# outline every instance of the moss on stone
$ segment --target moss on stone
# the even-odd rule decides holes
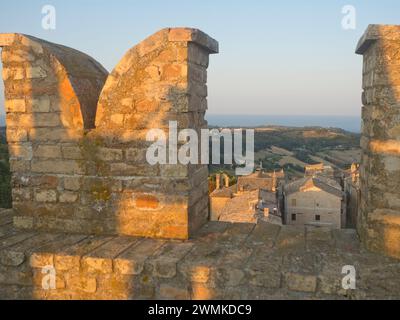
[[[79,141],[79,146],[83,160],[79,161],[79,165],[82,170],[87,174],[96,174],[101,175],[105,174],[106,170],[106,163],[100,159],[99,155],[100,147],[104,146],[104,142],[102,138],[98,137],[93,137],[86,135]],[[95,172],[90,172],[92,167]]]

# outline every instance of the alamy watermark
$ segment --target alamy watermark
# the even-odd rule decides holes
[[[245,129],[245,142],[243,141],[243,129],[222,129],[221,131],[217,129],[201,129],[200,132],[201,137],[198,136],[198,131],[191,129],[178,130],[176,121],[170,121],[168,137],[164,130],[158,129],[152,129],[147,132],[146,139],[149,142],[155,142],[147,149],[146,156],[147,162],[152,165],[161,164],[181,164],[185,165],[190,164],[210,164],[210,139],[212,144],[211,163],[217,165],[221,165],[221,138],[224,142],[223,157],[223,164],[228,165],[236,165],[236,175],[248,175],[252,173],[254,169],[254,130],[250,129]],[[245,144],[245,149],[243,154],[243,148]]]
[[[56,28],[56,8],[52,5],[45,5],[44,7],[43,5],[41,12],[43,16],[42,18],[41,25],[44,30],[55,30]]]
[[[355,290],[356,288],[356,270],[354,266],[350,265],[345,265],[347,266],[343,266],[342,270],[342,274],[345,275],[342,279],[342,288],[345,290]]]
[[[352,5],[344,5],[342,9],[342,14],[344,15],[341,22],[342,28],[345,30],[355,30],[357,25],[357,21],[356,19],[357,17],[356,12],[356,8]]]
[[[55,266],[50,265],[42,268],[41,273],[45,276],[43,276],[41,284],[42,284],[42,289],[45,290],[55,290],[56,288],[56,271],[54,267]]]

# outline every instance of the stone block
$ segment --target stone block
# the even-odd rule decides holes
[[[28,135],[26,130],[25,129],[15,128],[7,128],[7,132],[6,133],[8,142],[24,142],[28,141]]]
[[[129,148],[125,150],[125,156],[127,161],[137,163],[144,163],[146,160],[146,151],[145,149],[137,148]]]
[[[88,256],[90,257],[83,257],[81,262],[83,270],[85,270],[89,273],[97,273],[108,274],[113,272],[113,263],[112,259],[101,258],[99,257],[92,257]]]
[[[64,191],[62,192],[60,192],[59,198],[59,202],[64,203],[73,203],[77,201],[78,199],[78,194],[74,192]]]
[[[73,191],[79,191],[81,187],[81,178],[79,177],[64,177],[64,187],[66,190]]]
[[[34,191],[34,197],[36,201],[41,202],[56,202],[57,200],[57,192],[54,190],[43,190],[39,189]]]
[[[30,139],[39,142],[76,142],[83,137],[83,131],[79,130],[66,129],[52,128],[36,128],[30,130],[29,135]]]
[[[98,157],[100,161],[121,161],[123,157],[123,153],[121,149],[104,148],[100,148],[99,150]]]
[[[26,70],[26,75],[27,79],[42,79],[47,77],[47,72],[41,67],[28,67]]]
[[[9,150],[10,158],[14,159],[27,160],[31,160],[33,155],[32,150],[32,146],[29,144],[9,144],[8,148]]]
[[[12,196],[14,200],[15,201],[27,201],[31,200],[31,189],[29,188],[25,188],[19,187],[17,188],[13,188],[12,192]]]
[[[6,112],[11,113],[22,113],[26,112],[26,104],[24,99],[15,99],[11,100],[6,100],[5,102],[5,106]]]
[[[285,279],[287,286],[289,290],[304,292],[315,292],[317,287],[317,276],[299,274],[293,273],[289,273],[285,275]]]
[[[33,253],[30,257],[29,263],[32,268],[36,268],[38,269],[43,268],[47,266],[54,266],[54,255],[51,253],[44,253],[38,252],[40,253]]]
[[[10,171],[13,173],[25,173],[30,171],[31,165],[31,161],[27,160],[19,160],[11,159],[9,160],[10,166]]]
[[[65,255],[61,253],[60,254],[56,254],[54,257],[54,261],[56,269],[62,271],[68,271],[72,272],[74,271],[78,271],[80,267],[80,260],[82,258],[78,255]]]
[[[34,220],[32,217],[22,216],[15,216],[13,219],[13,223],[16,228],[25,229],[33,229],[34,225]]]
[[[190,298],[190,293],[189,289],[183,286],[184,287],[180,287],[177,285],[172,285],[164,283],[160,285],[159,293],[160,291],[160,297],[165,299],[174,300],[189,300]]]
[[[81,276],[83,275],[74,275],[72,276],[67,278],[66,281],[67,288],[70,290],[75,291],[75,290],[79,292],[82,291],[86,293],[95,293],[97,290],[97,282],[96,278],[87,276],[87,275]]]
[[[41,54],[43,53],[43,49],[40,43],[34,40],[29,38],[30,37],[22,36],[21,39],[21,44],[27,47],[28,47],[33,50],[36,54]]]
[[[31,101],[32,111],[33,112],[42,113],[46,113],[50,112],[50,98],[47,96],[45,96],[38,99],[34,99]]]
[[[64,145],[66,146],[62,146],[62,154],[64,159],[73,160],[83,160],[83,158],[82,149],[78,146]]]
[[[34,151],[34,157],[37,158],[44,158],[53,159],[57,158],[61,159],[62,158],[60,146],[56,145],[40,145],[36,147]]]
[[[14,43],[16,35],[15,33],[1,33],[0,36],[0,47],[3,47],[10,46]]]
[[[49,173],[70,174],[81,174],[82,170],[78,162],[71,160],[35,160],[35,158],[32,162],[32,172],[37,173]]]

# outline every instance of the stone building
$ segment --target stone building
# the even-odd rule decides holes
[[[343,193],[340,185],[335,180],[320,176],[315,176],[309,177],[307,176],[303,178],[287,184],[284,188],[285,216],[285,223],[289,225],[315,225],[326,226],[338,229],[342,228],[343,204]]]
[[[221,187],[220,182],[220,177],[221,176],[217,175],[216,184],[216,188],[210,195],[210,221],[218,221],[221,214],[228,201],[233,198],[237,188],[236,184],[231,186],[227,185]]]
[[[253,173],[247,176],[242,176],[238,177],[237,188],[240,191],[263,190],[269,191],[271,192],[275,192],[277,188],[278,178],[278,174],[275,172],[266,172],[260,169]]]
[[[253,190],[251,191],[242,191],[236,192],[230,200],[226,202],[217,220],[220,221],[234,223],[257,223],[260,216],[257,206],[260,201],[260,197],[259,190]]]
[[[262,170],[258,170],[251,175],[238,177],[237,184],[230,186],[227,182],[227,176],[224,177],[224,188],[219,180],[221,176],[217,175],[217,188],[210,195],[210,213],[211,221],[242,222],[255,223],[262,218],[274,215],[280,219],[278,207],[277,192],[278,181],[284,177],[281,172],[277,173],[275,172],[267,173]]]
[[[305,175],[308,176],[319,175],[323,175],[329,177],[334,177],[334,168],[333,170],[332,166],[326,165],[322,163],[318,163],[320,164],[309,165],[305,166]]]

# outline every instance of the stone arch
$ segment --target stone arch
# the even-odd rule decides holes
[[[42,40],[34,37],[21,34],[1,34],[0,39],[0,44],[3,48],[2,59],[4,67],[3,72],[3,79],[5,83],[6,97],[24,96],[25,99],[36,96],[56,99],[60,109],[54,106],[52,111],[61,113],[62,126],[66,127],[92,129],[94,124],[98,98],[108,73],[99,63],[89,56],[74,49]],[[34,109],[29,111],[36,112]]]
[[[70,192],[66,182],[69,177],[78,176],[82,173],[76,155],[79,150],[79,142],[87,129],[93,128],[98,96],[108,73],[101,65],[87,55],[73,49],[21,34],[0,34],[0,47],[2,47],[3,77],[5,88],[7,139],[9,146],[13,193],[13,206],[16,213],[15,224],[22,227],[44,229],[64,229],[65,225],[63,218],[74,215],[72,200],[78,196]]]

